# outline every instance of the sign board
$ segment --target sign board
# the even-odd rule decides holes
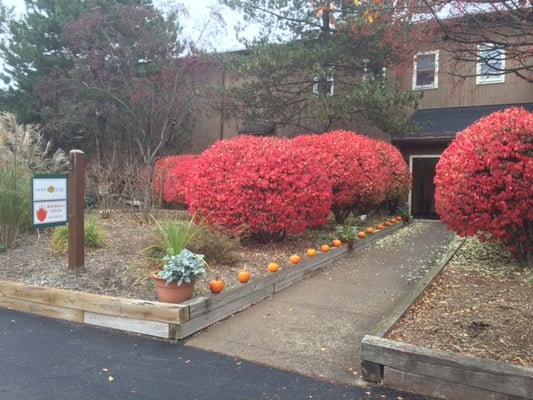
[[[68,175],[58,174],[48,174],[46,175],[36,175],[32,177],[32,226],[35,228],[43,228],[62,225],[66,224],[68,220]]]

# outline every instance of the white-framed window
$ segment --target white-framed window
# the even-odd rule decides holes
[[[422,89],[430,89],[438,87],[438,75],[439,53],[438,51],[433,51],[416,54],[414,59],[413,76],[413,90]]]
[[[486,44],[482,45],[478,45],[478,60],[476,64],[476,84],[480,84],[503,83],[505,80],[505,75],[503,72],[505,69],[505,52],[503,48],[490,44]]]
[[[328,96],[334,96],[334,67],[329,67],[327,71],[327,75],[324,79],[320,74],[316,74],[313,78],[313,94],[318,95],[322,93],[326,94]],[[326,85],[323,88],[322,85]]]

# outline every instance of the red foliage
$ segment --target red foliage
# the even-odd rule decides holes
[[[293,139],[293,146],[304,148],[309,155],[317,159],[319,163],[326,171],[329,179],[332,185],[332,193],[333,195],[332,210],[339,222],[344,218],[344,211],[350,212],[356,195],[361,189],[362,184],[361,180],[354,178],[361,176],[362,172],[358,159],[357,154],[349,151],[348,143],[352,137],[350,132],[336,131],[335,132],[318,135],[307,135],[299,136]]]
[[[333,199],[332,210],[338,223],[342,223],[350,212],[367,213],[378,207],[387,198],[391,199],[397,196],[404,196],[410,185],[410,176],[408,168],[399,152],[393,146],[352,132],[339,130],[320,135],[309,135],[297,137],[292,142],[297,146],[308,148],[308,153],[313,155],[326,170],[333,187]]]
[[[281,239],[286,233],[297,234],[302,232],[308,227],[321,225],[326,222],[332,199],[331,185],[321,165],[313,158],[308,156],[304,150],[293,146],[290,140],[278,138],[259,138],[247,136],[242,136],[237,138],[219,141],[200,155],[191,171],[190,177],[186,182],[186,197],[190,213],[204,216],[208,224],[217,225],[235,234],[250,234],[264,240]]]
[[[412,184],[412,178],[408,166],[399,150],[394,146],[389,143],[382,141],[375,141],[376,150],[380,157],[381,167],[385,173],[385,180],[383,183],[386,188],[386,200],[395,204],[398,205],[399,201],[407,197]]]
[[[532,266],[533,260],[533,114],[522,108],[510,108],[481,119],[460,133],[443,154],[436,168],[436,209],[445,223],[462,236],[472,236],[479,233],[481,238],[504,243],[518,258],[523,264]]]
[[[181,155],[163,157],[155,162],[152,178],[152,194],[154,199],[158,199],[162,197],[167,204],[173,203],[185,205],[184,204],[183,188],[180,193],[180,187],[174,188],[176,186],[184,180],[186,171],[184,164],[192,161],[198,156],[190,154],[185,154]]]
[[[198,156],[190,154],[185,154],[166,158],[171,158],[171,160],[167,162],[163,171],[162,187],[163,189],[163,199],[165,203],[178,205],[182,206],[186,206],[185,191],[185,181],[189,178],[190,171]],[[156,180],[156,170],[154,170],[153,181],[155,184]]]

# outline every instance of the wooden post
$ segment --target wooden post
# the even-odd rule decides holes
[[[75,270],[84,267],[84,197],[85,175],[85,154],[80,150],[71,150],[69,154],[72,167],[69,176],[68,196],[69,202],[69,211],[68,218],[69,230],[68,245],[68,270]]]

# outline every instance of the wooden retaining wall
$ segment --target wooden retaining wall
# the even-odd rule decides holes
[[[363,339],[361,348],[362,358],[365,362],[366,368],[365,374],[367,378],[378,379],[388,386],[394,387],[424,395],[439,397],[449,399],[482,400],[504,400],[533,399],[533,369],[520,366],[472,357],[461,356],[451,352],[435,351],[430,349],[397,342],[382,338],[367,335]],[[379,375],[373,375],[379,370]]]
[[[361,370],[363,379],[375,383],[380,383],[402,390],[428,396],[453,400],[518,400],[533,399],[533,369],[495,361],[463,356],[450,352],[437,351],[391,340],[384,338],[439,274],[464,242],[460,241],[455,243],[417,285],[410,295],[405,297],[390,316],[385,318],[367,335],[363,339],[361,345]]]
[[[93,325],[169,339],[182,339],[257,302],[262,300],[338,260],[351,254],[345,245],[339,248],[333,248],[327,253],[321,253],[312,258],[307,258],[298,265],[285,268],[277,272],[224,292],[207,297],[199,296],[181,304],[173,304],[96,295],[74,291],[26,285],[7,281],[0,281],[0,307],[66,320],[73,322]],[[395,224],[355,242],[354,251],[365,247],[379,239],[401,228],[402,224]]]

